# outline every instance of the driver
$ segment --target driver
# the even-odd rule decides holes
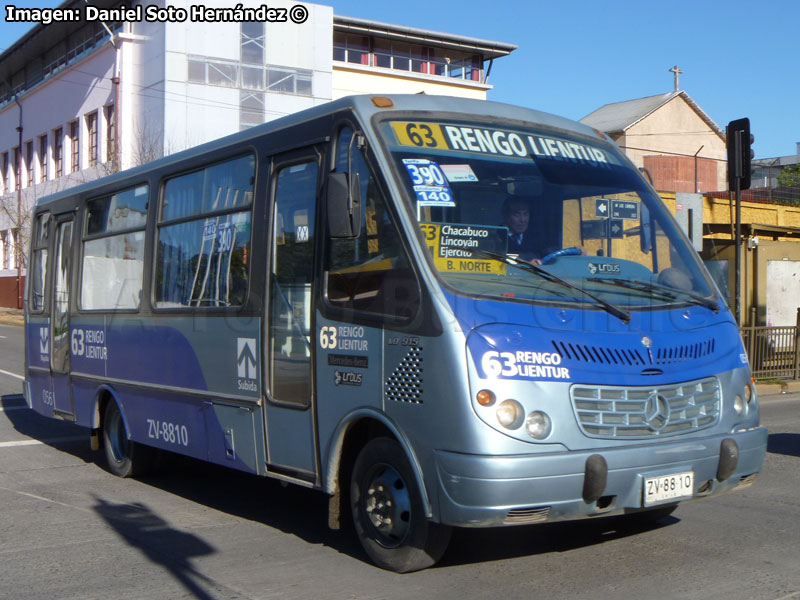
[[[507,229],[507,254],[516,256],[520,259],[536,265],[542,265],[541,258],[554,251],[559,250],[559,246],[545,247],[546,242],[542,235],[537,235],[530,230],[531,218],[530,204],[528,200],[520,197],[508,196],[503,203],[503,224]],[[586,254],[585,248],[577,246],[581,254]]]
[[[535,237],[528,232],[530,221],[530,204],[523,198],[507,197],[503,205],[503,224],[507,229],[507,254],[518,256],[520,259],[537,264],[541,263],[538,257],[539,253],[535,247]]]

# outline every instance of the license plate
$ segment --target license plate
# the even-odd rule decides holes
[[[694,482],[694,472],[683,472],[644,479],[644,506],[648,506],[661,503],[670,500],[686,498],[693,496]]]

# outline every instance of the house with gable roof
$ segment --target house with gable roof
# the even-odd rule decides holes
[[[677,90],[668,93],[608,104],[599,108],[582,119],[582,123],[604,132],[616,142],[636,165],[647,170],[657,191],[692,193],[727,189],[725,133],[684,90]]]

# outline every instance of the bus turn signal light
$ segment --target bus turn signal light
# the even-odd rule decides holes
[[[476,399],[478,403],[482,406],[489,406],[493,405],[496,399],[495,394],[488,390],[482,390],[477,393]]]

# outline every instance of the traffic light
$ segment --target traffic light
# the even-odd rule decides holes
[[[745,190],[750,188],[751,180],[751,161],[754,155],[751,147],[755,138],[751,135],[749,118],[742,118],[730,122],[726,128],[729,189],[736,189],[738,180],[738,189]]]

